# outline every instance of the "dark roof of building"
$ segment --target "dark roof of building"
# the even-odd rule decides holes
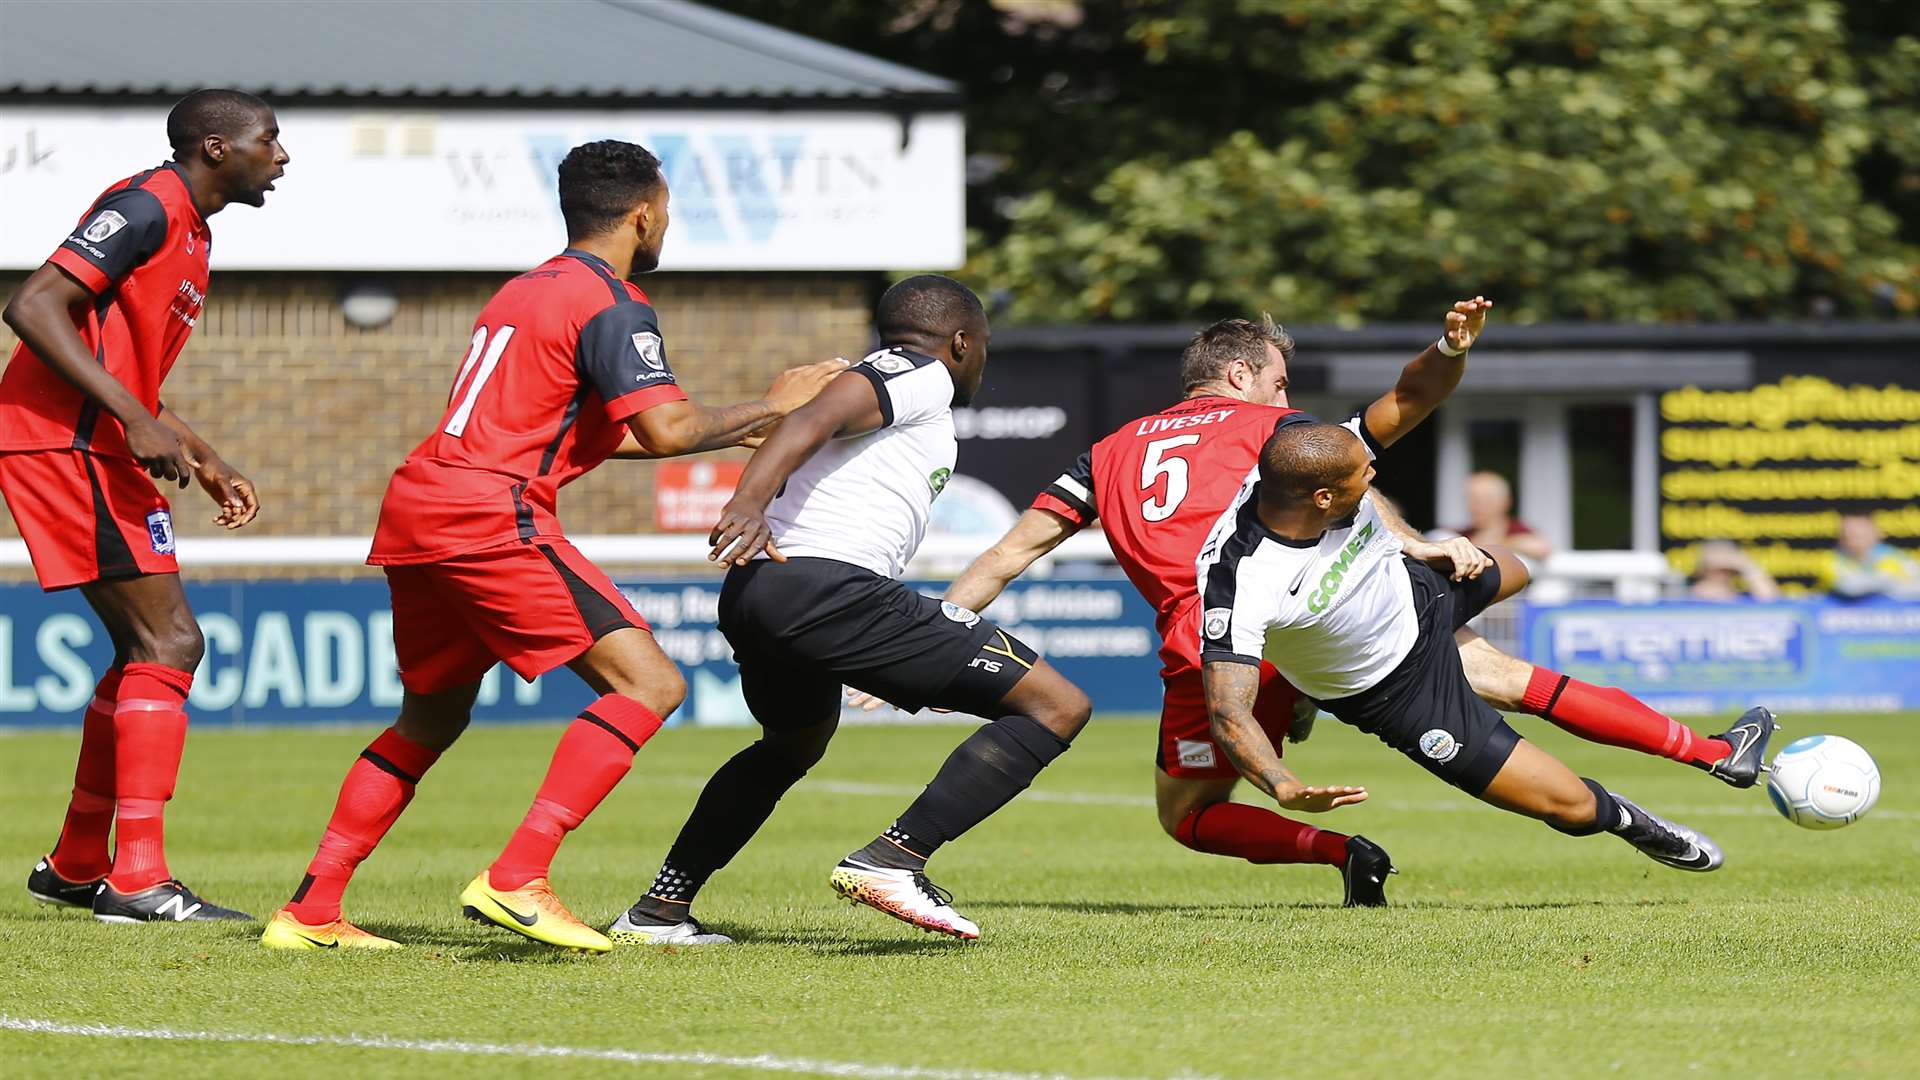
[[[1611,323],[1561,322],[1524,325],[1502,324],[1496,317],[1487,330],[1487,352],[1508,349],[1731,349],[1838,346],[1912,346],[1920,343],[1920,320],[1680,323]],[[1175,351],[1184,348],[1201,323],[1188,324],[1111,324],[996,327],[992,337],[995,350]],[[1431,323],[1379,324],[1354,329],[1317,325],[1287,326],[1303,351],[1349,352],[1382,349],[1419,349],[1438,336],[1438,319]]]
[[[178,95],[206,85],[232,86],[271,97],[597,100],[930,102],[958,100],[956,83],[685,0],[442,0],[165,0],[5,0],[0,3],[0,95]]]

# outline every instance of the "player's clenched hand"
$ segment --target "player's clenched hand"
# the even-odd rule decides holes
[[[1472,299],[1456,302],[1445,317],[1445,338],[1452,349],[1466,350],[1474,344],[1484,327],[1488,312],[1494,303],[1480,295]]]
[[[782,562],[787,561],[773,543],[770,529],[765,520],[763,512],[737,509],[730,504],[723,510],[723,516],[710,533],[709,540],[712,547],[708,560],[725,565],[743,566],[763,550],[772,561]]]
[[[1436,542],[1426,543],[1409,542],[1404,545],[1405,553],[1440,570],[1447,570],[1452,581],[1468,580],[1478,578],[1494,561],[1468,538],[1454,537]]]
[[[1365,801],[1369,795],[1364,787],[1344,786],[1300,786],[1281,790],[1276,793],[1276,801],[1284,808],[1303,812],[1318,813]]]
[[[177,482],[184,489],[200,464],[193,456],[178,433],[155,418],[134,424],[126,429],[126,439],[130,453],[155,479]]]
[[[864,712],[871,712],[891,705],[878,696],[861,691],[851,687],[843,687],[846,700],[845,706],[849,708],[857,708]]]
[[[736,445],[743,448],[752,449],[758,449],[780,426],[781,421],[777,420],[753,430],[741,436]]]
[[[851,364],[844,358],[837,357],[830,360],[788,369],[776,377],[765,396],[765,400],[783,416],[805,404],[818,394],[833,377],[846,370]]]
[[[200,465],[194,473],[203,488],[219,508],[219,513],[212,519],[213,523],[231,530],[241,528],[256,518],[259,510],[259,504],[252,482],[221,460],[216,458]]]
[[[864,712],[872,712],[884,707],[889,707],[903,711],[900,706],[894,705],[878,696],[850,687],[843,687],[846,708],[857,708]],[[946,714],[953,713],[955,709],[933,706],[927,710],[935,713]]]

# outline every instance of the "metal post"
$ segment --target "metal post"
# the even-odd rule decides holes
[[[1538,398],[1529,403],[1522,418],[1520,449],[1519,502],[1525,521],[1547,537],[1557,551],[1571,550],[1573,543],[1571,490],[1572,486],[1570,440],[1566,401]]]
[[[1435,506],[1436,527],[1447,528],[1465,525],[1468,520],[1464,499],[1466,483],[1472,469],[1471,450],[1468,428],[1470,413],[1474,406],[1469,402],[1456,399],[1440,409],[1437,418],[1439,425],[1436,441],[1435,470],[1436,497]]]
[[[1632,514],[1632,546],[1635,551],[1656,552],[1660,550],[1659,433],[1658,394],[1643,391],[1634,398],[1634,408],[1631,498]]]

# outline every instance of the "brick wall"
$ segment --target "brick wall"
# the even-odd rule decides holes
[[[370,535],[388,475],[440,414],[479,309],[506,274],[385,275],[378,279],[400,295],[400,309],[388,327],[363,332],[344,323],[337,296],[357,275],[215,272],[204,314],[166,389],[165,398],[196,430],[257,483],[263,515],[241,535]],[[719,405],[757,397],[778,369],[864,350],[870,340],[872,276],[863,274],[652,274],[643,283],[659,312],[669,355],[681,383],[695,400]],[[571,531],[584,534],[651,531],[653,465],[615,460],[572,485],[561,495],[561,517]],[[197,490],[173,493],[178,532],[188,536],[209,534],[210,505]],[[0,274],[0,296],[10,295],[25,274]],[[0,536],[16,536],[10,517],[0,514]],[[15,339],[0,326],[0,348],[10,352]]]

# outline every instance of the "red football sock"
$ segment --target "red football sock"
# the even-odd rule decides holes
[[[110,668],[99,682],[93,698],[83,715],[83,734],[72,793],[62,831],[48,862],[61,877],[70,881],[89,881],[104,877],[111,866],[110,836],[114,814],[115,777],[114,710],[122,675],[120,668]]]
[[[1657,712],[1620,689],[1594,686],[1556,672],[1535,666],[1522,702],[1522,711],[1542,717],[1578,737],[1606,745],[1630,749],[1705,768],[1731,754],[1731,746],[1723,740],[1702,736],[1675,720]]]
[[[633,699],[610,693],[590,705],[568,728],[556,748],[549,769],[530,810],[490,870],[489,881],[495,889],[519,889],[534,879],[548,876],[552,860],[563,837],[585,819],[628,771],[634,755],[662,724],[661,718]]]
[[[1244,804],[1225,802],[1206,805],[1188,814],[1176,828],[1176,840],[1197,851],[1241,858],[1256,864],[1298,863],[1324,863],[1342,867],[1346,864],[1348,836],[1299,823],[1262,808]]]
[[[390,726],[363,750],[348,772],[317,851],[287,909],[304,924],[319,925],[341,918],[341,897],[358,865],[369,856],[409,803],[423,774],[438,760],[440,753],[408,740]]]
[[[116,818],[115,851],[107,883],[119,893],[132,893],[157,885],[171,878],[164,852],[164,806],[174,791],[188,727],[184,705],[193,675],[155,663],[127,663],[114,710]]]

